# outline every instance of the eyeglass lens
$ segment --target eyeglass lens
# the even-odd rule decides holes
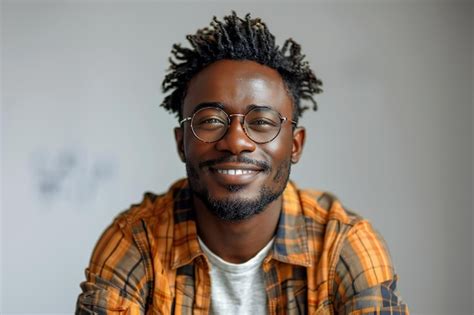
[[[266,107],[251,109],[244,117],[243,127],[248,137],[252,140],[258,143],[263,143],[271,141],[277,136],[280,131],[281,123],[281,117],[278,112]],[[213,142],[217,141],[223,137],[227,131],[229,124],[229,116],[222,110],[218,108],[204,108],[194,113],[191,123],[193,131],[198,138],[206,142]]]

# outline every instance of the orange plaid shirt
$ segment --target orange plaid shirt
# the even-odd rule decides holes
[[[386,244],[368,221],[345,209],[337,199],[327,193],[299,190],[290,181],[283,194],[283,205],[272,249],[262,264],[269,314],[378,314],[408,314],[408,309],[397,294],[396,285],[397,279]],[[191,204],[191,193],[185,179],[173,185],[167,193],[159,196],[147,193],[141,203],[120,214],[106,230],[97,243],[86,272],[86,281],[80,284],[83,291],[78,297],[75,314],[208,314],[210,309],[211,287],[209,264],[198,243],[196,225]]]

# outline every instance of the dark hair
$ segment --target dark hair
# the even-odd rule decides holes
[[[269,31],[264,22],[259,18],[252,19],[248,13],[243,20],[233,11],[231,15],[225,16],[221,22],[215,16],[209,27],[198,30],[195,34],[186,37],[193,48],[186,48],[178,44],[173,44],[172,55],[169,59],[171,65],[162,83],[163,93],[172,92],[163,99],[162,106],[182,119],[182,103],[186,94],[188,83],[194,75],[213,62],[224,59],[243,60],[251,60],[272,68],[278,71],[286,85],[293,102],[293,119],[297,121],[303,112],[310,107],[301,104],[301,100],[309,100],[312,104],[313,109],[317,110],[317,104],[313,96],[321,92],[322,82],[318,79],[310,68],[308,61],[304,60],[305,55],[301,54],[301,46],[292,39],[287,39],[281,48],[275,44],[275,37]]]

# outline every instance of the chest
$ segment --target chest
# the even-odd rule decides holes
[[[247,287],[237,299],[248,302],[244,296],[253,296],[264,301],[263,310],[268,314],[333,314],[323,305],[328,305],[329,300],[324,285],[317,288],[313,268],[308,268],[286,264],[279,262],[272,261],[264,263],[259,274],[260,279],[253,279],[260,283],[251,288]],[[219,289],[212,285],[210,268],[205,261],[197,259],[194,263],[177,268],[173,275],[167,277],[163,274],[157,277],[155,281],[152,305],[146,314],[195,314],[211,314],[211,311],[221,309],[226,305],[213,305],[220,302],[214,300],[211,305],[212,296],[213,292]],[[166,280],[175,278],[171,284]],[[226,315],[232,314],[225,312]]]

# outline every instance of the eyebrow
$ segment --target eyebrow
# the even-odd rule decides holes
[[[219,102],[205,102],[198,104],[194,109],[191,114],[192,115],[202,108],[210,108],[208,107],[214,108],[218,108],[222,110],[226,109],[225,108],[225,106],[223,103]],[[246,111],[247,112],[253,109],[258,108],[268,108],[272,109],[272,107],[268,105],[261,105],[251,104],[247,106]]]
[[[248,105],[246,110],[247,112],[249,111],[257,108],[260,109],[264,108],[273,109],[271,106],[267,105],[262,105],[250,104],[252,105]]]
[[[219,102],[204,102],[197,105],[192,112],[192,114],[196,113],[199,110],[203,108],[213,107],[214,108],[218,108],[224,110],[224,104]]]

